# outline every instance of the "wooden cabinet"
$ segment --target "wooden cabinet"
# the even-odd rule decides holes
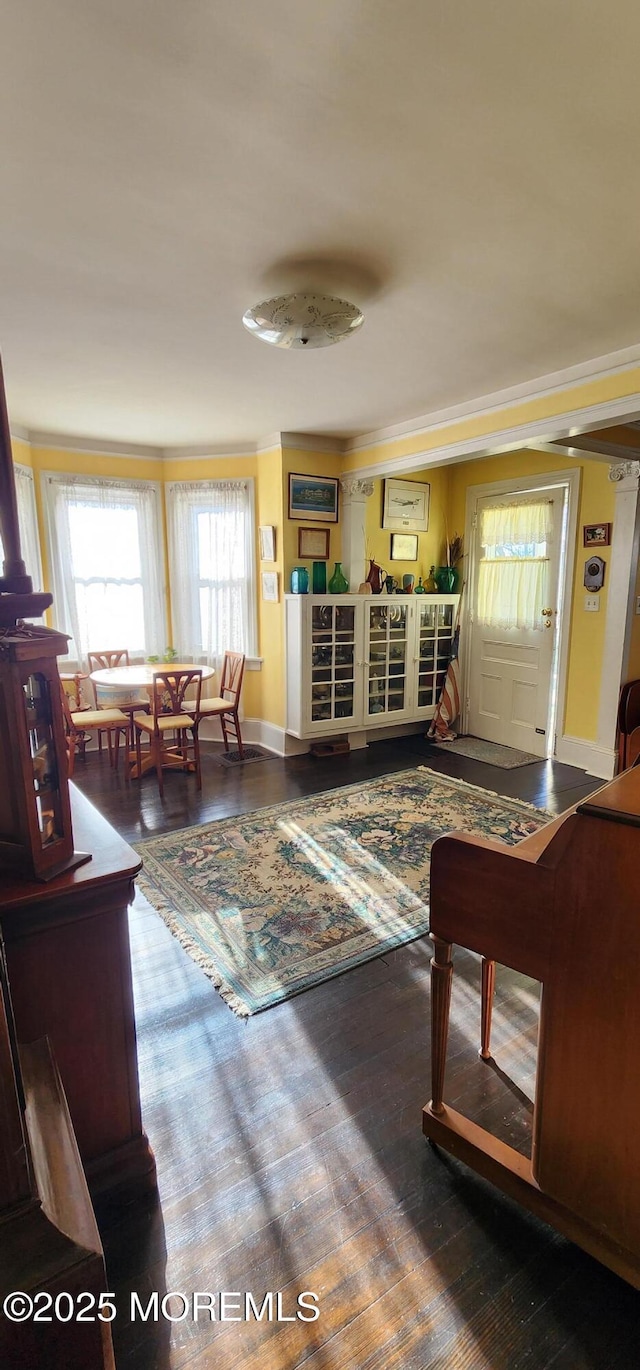
[[[287,595],[286,600],[287,732],[305,738],[432,718],[448,664],[459,596],[415,596]]]

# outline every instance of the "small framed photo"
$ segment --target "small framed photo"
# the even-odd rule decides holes
[[[398,479],[385,479],[384,484],[382,523],[384,529],[396,531],[424,532],[428,530],[429,520],[430,484]]]
[[[275,561],[275,526],[259,526],[260,561]]]
[[[403,533],[392,533],[391,538],[390,559],[396,561],[417,561],[418,557],[418,535],[411,533],[407,534]]]
[[[584,547],[609,546],[611,539],[611,523],[599,523],[601,524],[587,525],[583,526]]]
[[[339,483],[338,478],[320,477],[289,473],[289,519],[312,519],[319,522],[338,523],[338,497]]]
[[[298,531],[298,559],[329,560],[330,538],[330,528],[322,528],[300,527]]]
[[[262,593],[262,597],[263,601],[272,602],[279,602],[278,572],[264,571],[261,573]]]

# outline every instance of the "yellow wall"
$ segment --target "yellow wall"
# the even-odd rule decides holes
[[[542,475],[559,470],[579,469],[581,474],[573,592],[571,611],[568,678],[565,704],[559,700],[559,733],[592,741],[597,740],[597,724],[607,605],[607,575],[600,597],[599,613],[587,613],[584,608],[585,589],[583,585],[584,565],[588,553],[583,545],[583,524],[613,521],[615,490],[608,478],[608,464],[587,459],[574,461],[561,454],[556,456],[525,450],[501,457],[491,457],[450,467],[451,520],[457,529],[463,530],[465,523],[466,495],[468,486],[489,483],[517,477]],[[598,553],[607,563],[611,548],[598,548]]]
[[[284,518],[284,560],[285,592],[289,592],[291,569],[298,565],[306,566],[311,580],[312,560],[298,558],[298,532],[301,527],[328,527],[330,532],[330,547],[327,565],[327,580],[329,579],[335,563],[341,557],[341,529],[339,524],[321,524],[311,516],[306,519],[288,520],[288,496],[289,476],[291,472],[306,475],[310,474],[337,478],[341,475],[343,459],[341,454],[312,452],[284,447],[282,454],[282,487]]]
[[[368,558],[372,558],[391,575],[400,580],[405,573],[413,573],[417,582],[421,575],[425,583],[432,565],[438,566],[446,562],[445,546],[448,526],[450,536],[453,531],[448,524],[450,493],[450,468],[431,468],[425,471],[412,473],[408,479],[429,483],[430,489],[429,527],[426,532],[418,534],[418,558],[415,562],[390,561],[391,533],[382,526],[384,480],[375,480],[373,494],[367,502],[366,519],[366,545]]]

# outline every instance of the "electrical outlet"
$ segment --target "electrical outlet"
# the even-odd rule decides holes
[[[600,603],[598,595],[586,595],[584,605],[585,611],[590,612],[598,612],[600,607]]]

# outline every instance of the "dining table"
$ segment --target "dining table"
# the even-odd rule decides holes
[[[121,699],[126,694],[132,696],[145,690],[151,700],[156,676],[160,674],[188,670],[197,670],[201,672],[203,683],[216,675],[215,668],[191,662],[173,661],[156,663],[142,662],[109,668],[101,668],[91,673],[89,678],[98,689],[112,692],[114,707],[126,702]],[[132,746],[132,739],[129,739],[128,760],[130,778],[139,778],[153,768],[153,761],[150,752],[143,753],[139,770],[135,753]]]

